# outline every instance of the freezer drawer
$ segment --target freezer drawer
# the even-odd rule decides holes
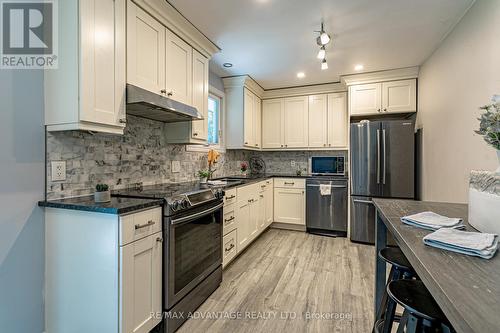
[[[375,244],[375,222],[376,210],[371,197],[363,197],[351,196],[350,203],[351,207],[350,236],[351,241],[370,244]],[[389,233],[387,236],[387,241],[388,245],[393,246],[397,244]]]
[[[348,200],[347,181],[307,180],[306,187],[306,226],[309,231],[325,231],[345,236],[347,232],[347,210]],[[329,188],[330,194],[322,195],[320,189],[321,184]]]

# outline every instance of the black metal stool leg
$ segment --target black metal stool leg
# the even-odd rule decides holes
[[[405,333],[405,327],[408,321],[409,312],[406,310],[404,310],[404,311],[401,318],[398,326],[397,333]]]

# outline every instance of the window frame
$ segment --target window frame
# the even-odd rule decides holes
[[[213,144],[191,145],[186,146],[186,151],[197,152],[207,152],[211,149],[215,150],[222,153],[226,153],[225,138],[225,95],[224,91],[219,90],[211,85],[209,85],[209,96],[217,97],[220,101],[219,110],[219,131],[221,131],[219,137],[219,142],[217,145]]]

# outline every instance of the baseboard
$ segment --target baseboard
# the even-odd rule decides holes
[[[306,230],[306,226],[304,225],[300,225],[287,223],[273,222],[270,227],[272,228],[289,230],[296,231],[300,231],[305,232]]]

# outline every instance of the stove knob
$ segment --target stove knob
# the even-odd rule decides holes
[[[177,211],[180,207],[179,201],[173,201],[170,206],[171,206],[171,207],[173,211]]]
[[[189,201],[188,203],[187,199],[183,199],[179,201],[179,204],[181,209],[185,209],[189,207]]]
[[[215,196],[217,197],[215,198],[222,199],[223,199],[224,195],[225,195],[225,191],[222,189],[218,189]]]

